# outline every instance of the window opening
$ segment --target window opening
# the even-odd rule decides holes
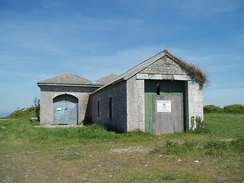
[[[97,101],[97,116],[100,117],[100,101]]]
[[[157,85],[156,90],[157,95],[160,95],[160,83],[158,81]]]
[[[109,97],[109,118],[112,118],[112,97]]]

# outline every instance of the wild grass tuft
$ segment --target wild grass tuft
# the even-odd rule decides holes
[[[211,139],[207,141],[189,141],[185,139],[185,142],[181,142],[167,141],[163,146],[154,148],[150,152],[150,154],[162,154],[171,155],[184,156],[189,154],[199,156],[203,156],[207,155],[209,156],[216,157],[221,156],[225,154],[230,154],[234,152],[239,153],[243,153],[244,151],[244,138],[239,138],[229,142],[218,140],[213,140]]]
[[[162,175],[160,178],[161,180],[170,181],[176,180],[176,175],[174,174],[164,174],[166,175]]]
[[[240,152],[244,153],[244,137],[240,137],[236,139],[232,141],[231,141],[230,145],[229,145],[231,150]]]
[[[222,155],[223,151],[227,149],[227,144],[228,143],[219,141],[213,140],[211,140],[205,143],[203,148],[205,149],[203,150],[206,150],[205,154],[208,155],[213,156],[217,156]]]
[[[31,122],[25,121],[26,122],[18,121],[13,122],[7,121],[1,123],[4,128],[0,128],[1,133],[0,137],[4,138],[8,136],[14,136],[19,139],[27,140],[33,142],[43,142],[45,143],[48,139],[48,142],[55,141],[55,142],[62,141],[67,142],[71,141],[88,142],[104,142],[115,141],[134,142],[147,141],[151,140],[156,137],[151,134],[139,131],[139,130],[122,134],[107,130],[106,127],[94,124],[89,126],[70,128],[38,128],[34,126]]]

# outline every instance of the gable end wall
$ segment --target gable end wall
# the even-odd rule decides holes
[[[88,98],[90,93],[95,90],[95,88],[91,88],[73,87],[69,87],[49,86],[41,86],[40,99],[40,124],[43,125],[49,125],[53,124],[53,99],[58,96],[64,94],[68,94],[74,96],[79,99],[78,100],[78,123],[82,122],[84,120],[88,102]]]
[[[164,56],[157,61],[140,72],[142,74],[155,74],[172,75],[186,75],[186,73],[178,64],[168,57],[166,56]]]
[[[204,117],[203,110],[203,93],[201,89],[199,89],[199,84],[192,81],[185,71],[175,62],[167,56],[165,56],[160,59],[140,72],[141,73],[137,74],[137,78],[145,79],[160,80],[183,80],[187,81],[186,96],[186,106],[187,104],[186,113],[186,118],[187,127],[191,128],[191,117],[195,117],[198,116],[203,118]],[[143,116],[145,116],[144,111],[142,112]],[[140,101],[138,97],[137,96],[137,100]],[[144,80],[140,80],[143,81],[144,83]]]

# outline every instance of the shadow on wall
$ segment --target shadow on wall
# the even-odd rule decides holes
[[[85,116],[83,123],[83,125],[91,125],[92,123],[92,116],[91,118],[92,114],[92,101],[90,96],[89,95],[87,107],[86,109]]]

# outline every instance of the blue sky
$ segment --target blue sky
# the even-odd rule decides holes
[[[244,104],[244,0],[127,0],[0,0],[0,113],[11,112],[18,107],[30,107],[36,95],[39,99],[40,91],[36,82],[67,72],[71,72],[80,76],[94,81],[112,73],[121,74],[137,64],[165,49],[166,49],[179,58],[197,65],[206,72],[210,81],[209,85],[204,88],[204,105],[213,104],[221,107],[233,104]]]

